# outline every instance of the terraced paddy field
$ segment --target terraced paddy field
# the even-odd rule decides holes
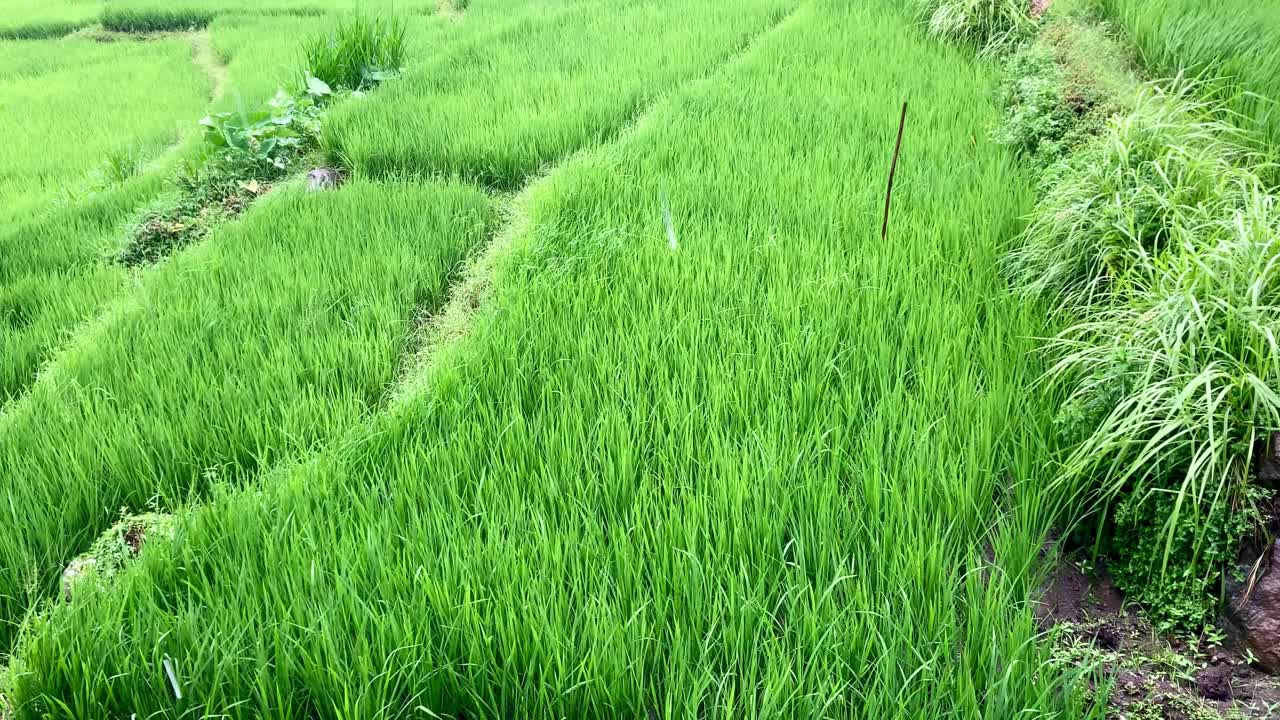
[[[1175,162],[1139,154],[1111,186],[1075,170],[1126,135],[1144,95],[1113,99],[1050,170],[1006,140],[1017,87],[1067,98],[1008,59],[1060,22],[1102,22],[1101,5],[1041,16],[1018,4],[1008,29],[957,4],[819,0],[482,0],[364,5],[206,0],[63,2],[13,8],[0,48],[0,102],[38,108],[43,120],[0,115],[32,138],[0,152],[0,319],[0,714],[3,718],[921,718],[1102,718],[1166,707],[1123,705],[1117,663],[1043,610],[1063,567],[1106,562],[1160,636],[1178,643],[1190,622],[1161,624],[1163,574],[1143,575],[1114,550],[1114,527],[1158,539],[1187,518],[1240,531],[1204,540],[1217,552],[1268,522],[1234,499],[1264,499],[1249,443],[1280,429],[1268,394],[1280,356],[1272,341],[1276,228],[1269,187],[1247,184],[1256,155],[1209,141],[1179,178],[1213,177],[1176,196],[1205,214],[1069,230],[1107,272],[1088,281],[1111,313],[1156,296],[1166,276],[1125,259],[1211,239],[1254,249],[1253,301],[1231,323],[1242,379],[1216,413],[1236,444],[1203,446],[1196,422],[1184,423],[1191,462],[1158,442],[1170,434],[1117,428],[1137,371],[1071,364],[1067,339],[1128,359],[1083,330],[1102,310],[1026,280],[1038,244],[1070,233],[1042,218],[1113,216],[1106,203],[1061,212],[1068,181],[1107,199]],[[1175,589],[1199,604],[1227,561],[1194,554]],[[1170,476],[1206,485],[1204,453],[1224,462],[1223,496],[1168,488]],[[1213,278],[1194,286],[1209,299],[1234,300]],[[1178,408],[1146,403],[1144,419],[1179,418]],[[1178,383],[1160,373],[1150,365],[1144,388]],[[1138,456],[1161,471],[1116,471]],[[1178,509],[1125,499],[1179,497]],[[1151,267],[1183,267],[1173,250]]]

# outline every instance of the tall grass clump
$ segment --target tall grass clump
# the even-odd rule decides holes
[[[1103,134],[1045,173],[1043,196],[1031,214],[1019,246],[1011,253],[1007,263],[1022,293],[1070,311],[1099,302],[1126,284],[1148,285],[1152,282],[1162,255],[1174,245],[1175,236],[1199,224],[1202,217],[1229,214],[1242,201],[1242,189],[1237,179],[1236,164],[1246,159],[1246,153],[1234,142],[1231,128],[1211,116],[1210,106],[1192,97],[1191,85],[1183,84],[1167,89],[1146,85],[1130,113],[1111,117]]]
[[[1068,427],[1086,430],[1066,462],[1065,476],[1087,481],[1116,537],[1124,538],[1113,563],[1117,579],[1166,627],[1193,629],[1212,619],[1217,599],[1213,586],[1228,563],[1234,563],[1240,539],[1252,528],[1251,462],[1256,448],[1280,428],[1280,211],[1276,199],[1245,173],[1231,173],[1243,203],[1235,210],[1199,213],[1201,221],[1176,227],[1170,240],[1177,245],[1151,272],[1141,287],[1130,288],[1121,301],[1094,310],[1049,345],[1059,359],[1049,375],[1074,388],[1063,412]]]
[[[1030,14],[1030,4],[1025,0],[916,0],[917,11],[930,33],[942,39],[969,44],[986,52],[995,52],[1009,48],[1030,36],[1036,25]]]
[[[1220,105],[1204,99],[1205,84],[1181,80],[1138,86],[1117,60],[1082,60],[1080,46],[1109,47],[1096,19],[1051,16],[1039,36],[1010,56],[1003,100],[1008,110],[1001,139],[1031,156],[1042,169],[1041,198],[1006,263],[1020,295],[1045,305],[1066,329],[1046,345],[1054,364],[1047,377],[1066,392],[1057,420],[1066,458],[1059,481],[1086,502],[1076,508],[1119,583],[1163,629],[1194,631],[1213,618],[1219,596],[1214,587],[1258,520],[1249,463],[1280,422],[1278,382],[1276,259],[1278,251],[1275,199],[1258,173],[1265,170],[1240,131],[1225,119]],[[1081,98],[1081,115],[1066,98]],[[1102,112],[1110,114],[1100,129],[1094,126]],[[1061,30],[1079,26],[1066,42]]]
[[[311,38],[303,45],[303,64],[307,75],[321,80],[333,88],[366,89],[399,71],[404,66],[406,27],[404,20],[394,15],[371,17],[361,14],[341,19],[331,31]]]

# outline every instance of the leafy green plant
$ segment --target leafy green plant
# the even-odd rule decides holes
[[[227,112],[211,114],[200,121],[205,130],[204,136],[208,154],[221,161],[246,166],[249,173],[269,176],[287,170],[292,159],[306,146],[315,140],[319,132],[319,103],[331,95],[331,89],[324,81],[308,76],[305,93],[295,96],[280,89],[264,110],[252,112]]]
[[[300,157],[316,143],[320,127],[319,116],[322,104],[332,93],[323,81],[309,76],[305,93],[294,96],[280,89],[265,109],[253,112],[228,112],[211,114],[200,121],[204,129],[204,152],[200,159],[175,178],[176,191],[157,200],[141,213],[129,233],[129,240],[118,259],[127,266],[153,262],[202,237],[217,224],[240,213],[256,197],[269,190],[269,183],[290,171]]]
[[[303,45],[304,66],[308,75],[304,79],[308,84],[311,78],[317,78],[331,87],[355,90],[367,89],[398,73],[404,64],[406,26],[403,20],[395,16],[370,17],[358,14],[343,20],[330,32],[313,37]]]

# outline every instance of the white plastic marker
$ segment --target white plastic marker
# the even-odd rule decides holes
[[[669,243],[669,247],[673,250],[677,249],[678,244],[667,194],[665,189],[660,189],[660,200],[662,207],[663,220]]]
[[[176,699],[181,701],[182,697],[182,693],[175,668],[176,663],[166,653],[163,659],[163,666]]]

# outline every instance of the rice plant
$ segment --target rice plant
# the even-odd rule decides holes
[[[274,16],[313,17],[345,12],[360,11],[375,14],[381,12],[421,12],[434,8],[436,0],[110,0],[102,11],[101,22],[108,30],[136,33],[180,31],[206,27],[217,18],[232,16],[248,16],[267,17]]]
[[[223,226],[203,245],[166,263],[126,302],[120,303],[50,366],[26,396],[0,418],[0,491],[11,501],[1,513],[8,532],[0,536],[0,646],[7,646],[25,610],[47,597],[64,564],[112,522],[121,507],[141,508],[158,499],[166,508],[206,492],[215,481],[248,480],[260,468],[295,455],[353,425],[376,405],[391,378],[413,314],[436,305],[461,257],[483,237],[490,204],[477,190],[456,186],[354,183],[317,196],[295,191],[254,205],[239,224]]]
[[[210,92],[207,79],[190,63],[191,44],[181,39],[163,39],[145,43],[104,44],[85,39],[22,42],[17,48],[0,50],[0,64],[10,66],[9,80],[0,85],[0,131],[7,140],[0,147],[0,205],[29,198],[44,202],[63,189],[84,187],[109,155],[127,150],[137,156],[151,158],[180,139],[180,129],[199,117]]]
[[[480,41],[410,68],[373,103],[352,103],[331,113],[324,130],[324,146],[354,170],[376,176],[414,174],[462,175],[495,189],[512,190],[544,166],[580,146],[609,138],[647,101],[725,60],[777,21],[795,4],[793,0],[744,0],[727,4],[690,1],[619,3],[615,0],[597,8],[591,3],[521,13],[519,21]],[[468,13],[469,22],[489,22],[478,7]]]
[[[102,0],[7,0],[0,18],[0,40],[22,40],[45,39],[65,35],[79,28],[92,24],[102,9]]]
[[[155,433],[156,457],[78,476],[34,472],[17,491],[106,493],[152,486],[161,467],[179,481],[207,465],[206,456],[164,457],[218,443],[248,471],[180,512],[173,541],[150,550],[112,586],[34,614],[9,666],[17,718],[232,714],[247,717],[1102,717],[1081,695],[1071,671],[1047,665],[1026,600],[1039,581],[1033,562],[1046,528],[1051,399],[1036,390],[1038,313],[1005,294],[997,257],[1033,197],[1023,170],[981,133],[994,119],[992,69],[926,37],[892,2],[808,1],[772,31],[767,11],[696,40],[675,27],[685,18],[651,14],[672,56],[626,35],[576,46],[547,31],[521,57],[551,56],[530,71],[528,99],[567,100],[568,120],[534,108],[524,115],[566,132],[521,156],[545,161],[572,152],[514,200],[513,237],[466,332],[431,357],[418,395],[319,440],[314,424],[350,414],[296,404],[347,388],[353,357],[392,352],[394,333],[353,337],[349,352],[322,353],[306,326],[383,328],[341,298],[422,263],[417,248],[385,261],[355,250],[320,265],[290,266],[314,252],[406,224],[439,204],[425,197],[391,213],[365,205],[312,223],[264,206],[253,234],[233,237],[214,264],[187,254],[164,302],[148,303],[169,326],[145,333],[146,363],[104,357],[69,411],[131,394],[96,390],[119,371],[157,378],[127,385],[167,411],[129,416]],[[541,136],[481,111],[480,76],[435,76],[468,92],[440,126],[514,145]],[[892,243],[878,237],[883,181],[904,95],[914,102],[895,193]],[[170,308],[205,272],[217,272],[222,303],[252,293],[247,311],[205,330],[220,303],[201,303],[200,313]],[[414,141],[405,113],[352,112],[346,132],[381,137],[398,153]],[[192,383],[257,388],[259,399],[191,409]],[[85,463],[117,418],[76,421]],[[632,3],[602,3],[600,29],[614,13],[639,29]],[[257,378],[298,371],[325,390]],[[430,99],[397,94],[393,106],[431,108]],[[253,256],[287,242],[289,262]],[[395,249],[429,233],[405,232],[386,239]],[[659,63],[662,86],[632,68]],[[314,312],[270,302],[316,298]],[[244,362],[210,362],[208,345]],[[32,412],[31,428],[63,427]],[[456,167],[485,170],[479,153]],[[236,443],[268,427],[263,443]],[[496,86],[499,106],[516,91]]]

